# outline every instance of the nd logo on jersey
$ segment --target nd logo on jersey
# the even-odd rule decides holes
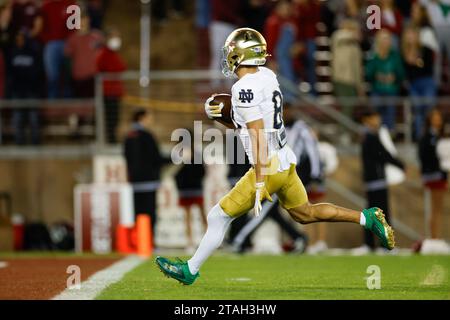
[[[242,89],[241,90],[239,93],[239,100],[243,103],[249,103],[254,99],[254,95],[251,88],[246,90]]]

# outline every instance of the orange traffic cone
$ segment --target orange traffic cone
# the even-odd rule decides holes
[[[138,214],[136,223],[137,233],[137,251],[138,255],[144,258],[148,258],[152,255],[153,247],[152,239],[151,224],[151,219],[149,215],[145,214]]]
[[[129,254],[136,253],[136,245],[134,240],[133,242],[133,234],[134,229],[132,228],[126,227],[122,225],[118,225],[116,229],[116,250],[120,253],[125,254]]]

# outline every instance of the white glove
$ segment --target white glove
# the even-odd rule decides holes
[[[265,182],[258,182],[260,183],[256,183],[255,187],[256,187],[255,201],[254,208],[254,213],[256,217],[259,217],[261,212],[262,207],[261,202],[265,199],[267,199],[272,202],[273,201],[265,186]]]
[[[215,94],[207,99],[204,105],[205,109],[205,111],[209,119],[214,119],[221,118],[222,116],[221,112],[223,108],[223,103],[221,103],[218,105],[210,105],[210,104],[214,99]]]

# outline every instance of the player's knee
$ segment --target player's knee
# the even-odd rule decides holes
[[[207,221],[208,225],[214,224],[214,222],[218,220],[219,215],[218,214],[219,208],[216,208],[219,206],[215,205],[210,211],[207,216]]]
[[[314,216],[313,218],[311,207],[309,202],[308,202],[303,205],[289,210],[288,211],[291,217],[297,222],[301,224],[307,224],[311,223],[315,221]]]
[[[207,217],[207,221],[208,225],[211,225],[219,223],[223,220],[225,219],[227,220],[232,218],[227,215],[220,206],[221,205],[216,204],[210,211]]]

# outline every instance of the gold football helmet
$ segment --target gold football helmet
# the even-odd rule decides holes
[[[231,77],[240,65],[248,65],[252,66],[263,65],[266,63],[266,57],[269,56],[266,49],[267,45],[266,41],[262,35],[256,30],[249,28],[240,28],[233,31],[226,40],[222,52],[223,56],[222,61],[222,73],[227,77]]]

